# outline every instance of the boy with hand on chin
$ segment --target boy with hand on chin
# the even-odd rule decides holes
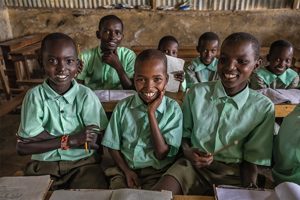
[[[142,51],[137,57],[135,67],[134,81],[137,93],[120,101],[115,108],[106,132],[102,141],[102,145],[107,146],[112,157],[118,166],[107,169],[105,173],[110,179],[110,189],[129,188],[135,187],[144,189],[150,189],[160,178],[166,171],[174,161],[180,145],[182,136],[182,113],[180,107],[176,101],[164,96],[166,85],[168,81],[167,66],[167,60],[165,55],[161,52],[157,50],[149,50]]]
[[[94,134],[100,134],[101,130],[105,129],[108,123],[105,113],[97,96],[88,88],[75,82],[74,77],[78,70],[79,63],[77,49],[73,40],[68,36],[61,33],[53,33],[45,37],[42,42],[40,64],[45,70],[48,77],[43,84],[36,87],[28,91],[24,99],[22,106],[21,121],[18,133],[18,139],[16,148],[19,155],[32,155],[32,162],[25,165],[23,171],[26,176],[50,175],[53,181],[51,189],[96,189],[100,188],[104,189],[109,187],[100,164],[102,158],[91,150],[91,154],[81,147],[88,141],[92,149],[96,149],[99,147],[95,142],[96,138]]]
[[[213,183],[217,186],[221,184],[250,187],[255,187],[257,175],[257,165],[263,165],[270,166],[271,162],[273,131],[275,114],[272,102],[265,96],[249,89],[247,82],[251,73],[257,71],[261,63],[259,58],[260,50],[260,46],[258,40],[250,34],[241,32],[232,34],[225,39],[222,45],[217,71],[221,80],[214,82],[200,83],[193,86],[186,95],[182,106],[183,114],[183,141],[182,146],[185,157],[177,160],[173,166],[164,174],[162,178],[152,189],[157,190],[170,190],[173,194],[208,195],[213,195]],[[211,154],[228,145],[236,140],[238,140],[238,144],[227,149],[212,157]]]
[[[217,72],[217,66],[218,60],[216,57],[218,51],[219,45],[219,36],[212,32],[206,32],[199,37],[198,46],[196,47],[198,52],[200,53],[200,56],[192,60],[190,64],[185,66],[184,70],[186,75],[186,87],[189,88],[193,85],[197,83],[212,81],[219,79]]]
[[[300,82],[299,76],[295,71],[290,68],[292,64],[293,54],[293,45],[289,41],[283,40],[279,40],[272,43],[269,52],[267,56],[267,60],[269,63],[269,65],[265,67],[261,67],[258,71],[250,76],[250,87],[255,90],[267,88],[278,89],[292,89],[297,88]]]
[[[113,15],[107,15],[100,20],[99,25],[99,30],[97,30],[96,35],[101,42],[100,46],[95,47],[89,50],[82,52],[82,60],[81,65],[84,65],[83,72],[77,76],[78,83],[84,84],[88,87],[93,90],[111,90],[132,89],[134,88],[132,80],[133,75],[134,71],[135,53],[129,49],[119,46],[124,36],[123,31],[123,23],[117,16]]]

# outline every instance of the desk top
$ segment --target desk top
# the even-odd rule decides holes
[[[0,43],[0,47],[9,47],[11,52],[12,51],[13,51],[26,46],[32,44],[42,41],[42,40],[45,36],[49,34],[50,33],[38,33],[40,34],[35,34],[26,36],[19,38],[14,39],[4,42]]]

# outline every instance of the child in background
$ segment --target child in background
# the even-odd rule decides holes
[[[258,40],[250,34],[241,32],[232,34],[225,39],[222,45],[218,65],[218,74],[221,80],[197,84],[192,87],[186,95],[182,106],[183,114],[183,139],[182,146],[185,157],[177,160],[173,166],[165,173],[160,181],[151,189],[158,190],[171,190],[173,195],[179,194],[202,195],[213,195],[213,183],[217,186],[222,184],[239,186],[252,187],[256,187],[257,169],[257,165],[263,165],[270,166],[271,162],[273,130],[275,113],[273,103],[266,97],[248,88],[247,82],[251,73],[257,70],[261,63],[259,58],[260,52],[260,46]],[[238,144],[227,149],[214,156],[210,155],[238,139]]]
[[[87,141],[92,149],[96,149],[99,147],[95,142],[96,138],[93,134],[100,134],[100,130],[105,129],[108,123],[105,113],[97,96],[88,88],[78,83],[73,79],[78,69],[79,63],[77,49],[73,40],[68,36],[61,33],[53,33],[45,37],[42,42],[40,66],[44,68],[48,77],[43,84],[29,90],[26,95],[22,106],[21,121],[18,133],[17,152],[21,155],[32,155],[32,161],[25,166],[23,171],[25,176],[31,176],[50,175],[53,181],[51,189],[96,189],[100,188],[105,189],[108,185],[102,168],[100,167],[101,157],[92,150],[89,152],[82,148]]]
[[[290,69],[292,63],[293,55],[293,45],[289,42],[285,40],[279,40],[272,43],[269,52],[267,56],[267,60],[269,63],[269,65],[265,67],[261,67],[258,71],[250,76],[250,87],[255,90],[267,88],[278,89],[292,89],[296,88],[299,84],[299,76],[294,70]]]
[[[177,58],[179,46],[179,44],[175,37],[171,36],[164,36],[159,42],[158,46],[158,50],[162,52],[166,55],[171,56]],[[177,73],[173,73],[175,80],[179,81],[180,82],[179,85],[178,92],[184,92],[186,88],[185,76],[183,71],[178,71]]]
[[[283,182],[293,182],[300,185],[300,104],[298,104],[294,110],[288,115],[284,118],[278,134],[275,140],[273,150],[273,155],[275,163],[274,167],[272,170],[272,175],[277,185]]]
[[[177,102],[165,96],[164,96],[166,85],[168,81],[167,66],[167,60],[165,55],[161,51],[148,49],[142,52],[137,56],[135,67],[134,81],[137,93],[120,101],[115,108],[102,142],[103,145],[108,147],[111,155],[118,166],[107,169],[105,173],[110,179],[110,189],[129,188],[134,188],[151,189],[152,186],[157,183],[161,176],[170,166],[174,161],[181,143],[182,133],[182,114],[181,109]]]
[[[218,60],[216,57],[218,51],[219,43],[219,36],[212,32],[206,32],[200,36],[198,43],[197,50],[200,54],[200,57],[198,57],[191,61],[191,63],[184,68],[184,69],[186,76],[186,84],[187,88],[190,88],[194,84],[203,82],[212,81],[219,79],[218,75],[217,74],[217,64]]]
[[[84,64],[83,72],[77,76],[78,82],[84,84],[88,87],[93,90],[111,90],[134,89],[132,79],[134,71],[135,53],[129,49],[119,46],[124,36],[123,31],[123,24],[121,20],[114,15],[107,15],[100,20],[99,25],[99,29],[96,33],[97,37],[101,42],[100,46],[95,47],[89,50],[82,52],[82,61],[84,61],[83,66]]]

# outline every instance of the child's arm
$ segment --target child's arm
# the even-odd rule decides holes
[[[58,137],[48,136],[46,135],[51,135],[46,131],[45,130],[36,136],[32,138],[26,138],[18,137],[18,141],[16,146],[18,154],[23,156],[24,155],[40,154],[43,153],[57,149],[61,148],[61,141],[62,137]],[[86,127],[80,131],[76,134],[72,135],[70,135],[67,142],[69,147],[71,148],[75,148],[81,145],[82,145],[86,142],[92,142],[94,137],[95,136],[90,133],[101,134],[100,131],[93,130],[95,129],[99,129],[101,128],[95,125],[91,125]]]
[[[180,82],[178,92],[182,92],[183,91],[182,84],[183,80],[184,82],[185,76],[183,71],[178,71],[178,72],[174,74],[175,80]]]
[[[108,51],[102,51],[102,53],[104,53],[102,57],[102,62],[106,63],[112,67],[117,71],[121,84],[124,90],[125,89],[134,89],[134,87],[133,83],[127,75],[122,64],[119,59],[117,52],[117,48],[114,52]]]
[[[124,173],[126,177],[127,181],[127,184],[129,188],[134,188],[134,184],[138,189],[142,189],[141,188],[140,182],[136,173],[130,169],[124,160],[119,150],[115,150],[115,149],[108,148],[109,150],[109,152],[112,157],[117,164]]]
[[[192,164],[195,168],[199,168],[209,166],[213,160],[213,156],[211,156],[211,153],[207,153],[202,151],[201,149],[193,148],[189,147],[191,146],[191,142],[190,138],[183,138],[182,142],[182,146],[183,152],[185,156]]]
[[[258,172],[257,165],[246,161],[244,160],[242,163],[241,170],[242,184],[243,186],[247,186],[252,183],[255,187],[256,183],[256,181]]]
[[[155,111],[156,111],[158,107],[161,103],[165,92],[166,86],[165,86],[163,90],[164,91],[160,91],[160,94],[155,101],[148,105],[147,110],[150,128],[151,134],[151,138],[153,143],[155,154],[158,160],[162,160],[166,158],[170,150],[170,147],[166,142],[163,137],[159,128],[157,120],[155,115]]]

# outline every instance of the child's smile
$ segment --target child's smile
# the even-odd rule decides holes
[[[293,48],[291,47],[275,47],[271,54],[270,53],[267,57],[267,59],[270,63],[270,65],[266,67],[269,71],[278,76],[284,73],[287,69],[291,67],[293,55]]]
[[[218,74],[222,82],[227,95],[234,95],[240,92],[246,87],[248,79],[252,72],[257,70],[260,64],[260,60],[255,62],[254,55],[255,57],[254,51],[250,42],[246,42],[237,40],[239,41],[225,41],[221,48],[221,52],[220,57],[218,63]]]
[[[200,54],[200,56],[202,63],[206,65],[206,66],[210,65],[212,61],[213,61],[217,54],[218,48],[218,42],[217,40],[213,40],[209,41],[205,40],[206,41],[201,41],[200,46],[197,46],[197,50]]]

